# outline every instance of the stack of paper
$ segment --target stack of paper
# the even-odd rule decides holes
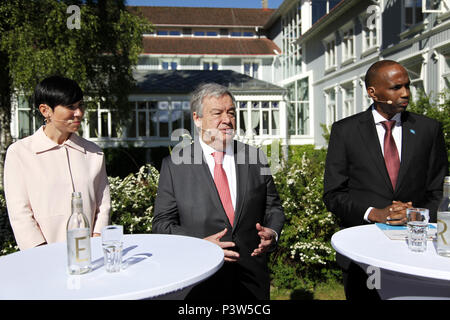
[[[406,225],[400,226],[394,226],[381,223],[376,223],[377,226],[389,239],[394,240],[405,240],[407,237],[407,229]],[[428,239],[430,240],[436,237],[436,226],[432,224],[429,224],[428,235]]]

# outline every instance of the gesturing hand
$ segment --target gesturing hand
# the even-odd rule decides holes
[[[258,231],[258,235],[260,238],[260,242],[259,247],[255,249],[251,255],[252,256],[257,256],[268,250],[275,242],[275,234],[273,230],[269,228],[263,227],[258,223],[256,224],[256,228]]]
[[[205,238],[203,239],[214,243],[222,248],[224,252],[224,260],[230,262],[234,262],[238,261],[239,257],[239,253],[231,250],[226,250],[226,248],[236,247],[234,242],[221,242],[220,240],[227,232],[227,228],[225,228],[225,229],[217,233],[212,235]]]

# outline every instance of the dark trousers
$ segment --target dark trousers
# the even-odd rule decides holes
[[[257,300],[256,295],[249,290],[246,286],[239,281],[239,268],[237,263],[229,263],[225,262],[222,268],[209,278],[193,287],[184,300],[191,301],[227,301],[231,300],[248,301],[253,301]],[[269,299],[269,294],[267,299]]]

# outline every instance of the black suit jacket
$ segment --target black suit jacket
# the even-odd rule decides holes
[[[176,153],[176,159],[169,156],[163,160],[161,170],[153,223],[153,232],[160,233],[184,235],[202,238],[212,235],[228,227],[228,232],[220,241],[232,241],[236,243],[236,249],[241,256],[237,263],[225,263],[222,272],[226,274],[221,279],[223,285],[234,283],[241,284],[259,299],[269,299],[269,276],[266,253],[256,257],[249,256],[258,246],[260,241],[256,228],[256,222],[272,229],[280,235],[284,220],[284,215],[276,189],[271,175],[265,175],[260,173],[269,170],[266,159],[262,151],[239,142],[234,141],[234,154],[236,166],[237,194],[234,223],[233,228],[229,222],[220,200],[214,181],[202,152],[201,145],[197,141]],[[215,292],[219,289],[216,276],[216,282],[212,281],[209,287],[209,294],[213,297]]]
[[[338,217],[342,227],[347,227],[365,224],[364,215],[368,207],[383,208],[391,204],[393,200],[406,202],[411,201],[415,207],[424,207],[430,209],[430,222],[436,222],[436,211],[442,196],[443,179],[448,173],[448,162],[444,139],[440,123],[427,117],[406,111],[402,113],[402,149],[401,162],[396,189],[393,190],[385,164],[377,134],[371,108],[368,110],[334,123],[332,127],[326,161],[324,180],[324,201],[328,209]]]

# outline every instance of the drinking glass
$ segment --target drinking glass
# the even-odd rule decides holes
[[[429,210],[425,208],[407,208],[407,225],[408,243],[408,247],[411,251],[416,252],[422,252],[426,251],[427,245],[427,233],[429,217]]]
[[[122,253],[123,241],[122,243],[123,235],[123,226],[119,225],[108,225],[103,228],[102,233],[102,245],[104,256],[104,260],[105,268],[107,272],[118,272],[121,270],[122,262]]]

